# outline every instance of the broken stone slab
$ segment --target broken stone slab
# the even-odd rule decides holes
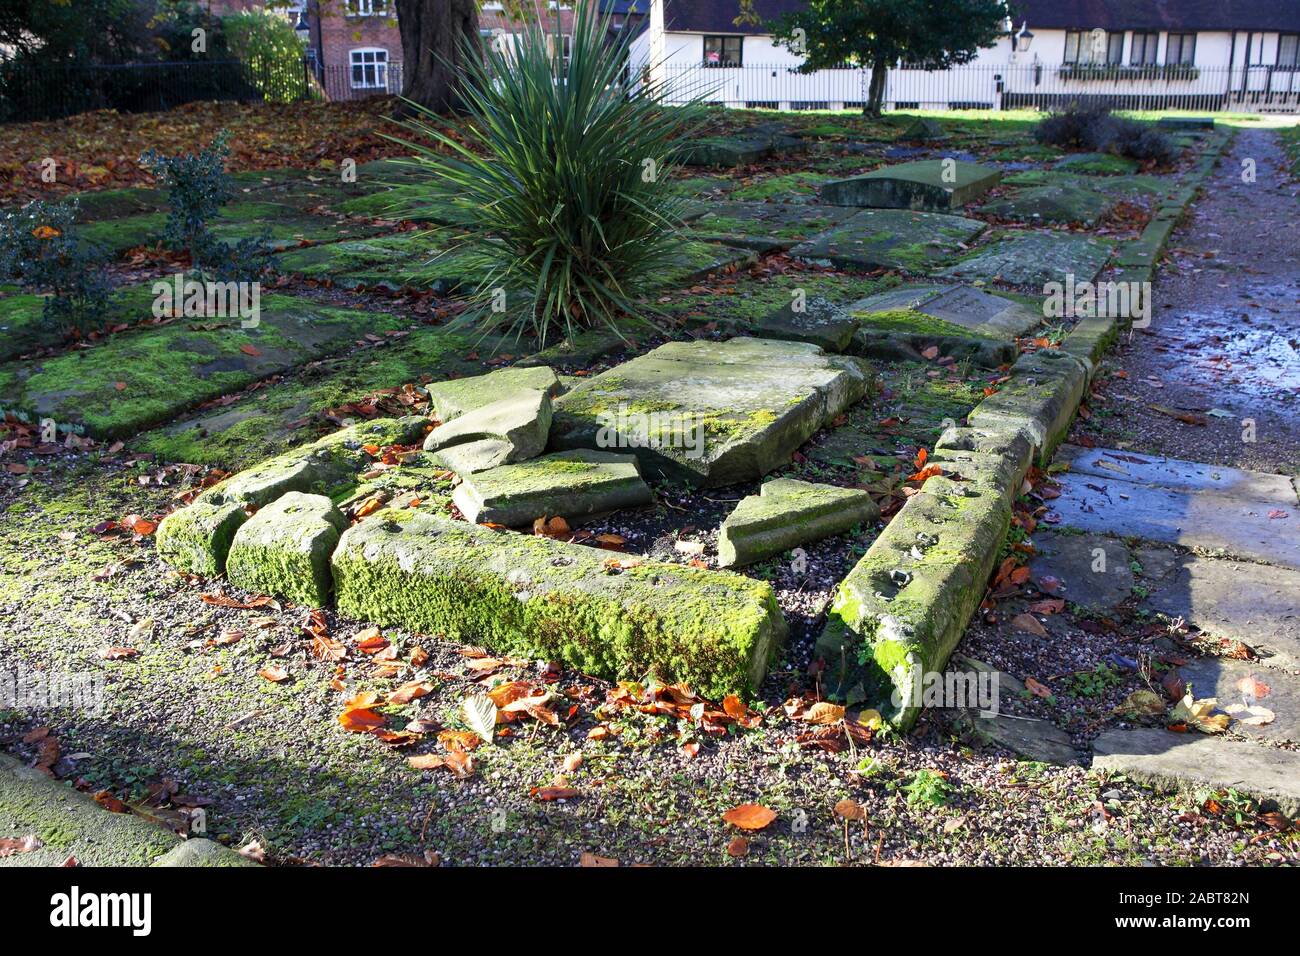
[[[866,491],[788,479],[777,479],[761,485],[760,494],[745,497],[722,523],[718,537],[718,566],[725,567],[748,565],[787,551],[794,547],[846,532],[859,525],[871,523],[879,518],[879,508]]]
[[[192,837],[182,841],[170,851],[159,857],[149,865],[155,867],[259,867],[258,863],[227,847],[210,839],[199,837]]]
[[[1110,247],[1104,242],[1089,236],[1066,233],[1050,233],[1009,230],[995,235],[955,263],[940,270],[938,274],[947,277],[1006,282],[1014,285],[1031,286],[1038,289],[1050,282],[1065,283],[1072,274],[1076,283],[1093,282],[1110,257]]]
[[[1130,597],[1135,582],[1130,552],[1121,540],[1101,535],[1064,535],[1041,529],[1034,539],[1036,552],[1029,565],[1034,581],[1050,575],[1061,581],[1061,587],[1052,594],[1091,612],[1110,613]]]
[[[697,486],[714,487],[757,478],[787,463],[792,452],[824,425],[866,394],[873,380],[861,359],[827,354],[810,343],[739,337],[724,341],[671,342],[587,380],[557,400],[550,444],[557,449],[629,450],[636,454],[647,477],[682,480]]]
[[[1013,429],[1022,432],[1033,446],[1039,465],[1047,466],[1056,448],[1064,439],[1086,389],[1087,373],[1081,362],[1059,350],[1042,349],[1023,355],[1014,363],[1006,379],[995,393],[983,399],[966,418],[972,427],[995,429]]]
[[[1176,733],[1161,729],[1109,730],[1093,742],[1093,770],[1121,773],[1160,791],[1235,790],[1258,800],[1275,802],[1282,813],[1293,818],[1300,814],[1300,754],[1251,742],[1240,742],[1195,732]]]
[[[826,263],[843,268],[888,268],[923,274],[957,259],[986,227],[982,221],[953,215],[894,209],[867,209],[790,250],[792,256],[817,264]]]
[[[1041,314],[1024,303],[966,285],[928,285],[924,286],[903,286],[858,300],[846,308],[851,312],[858,313],[903,310],[916,311],[980,336],[1008,340],[1022,336],[1042,322]]]
[[[1015,189],[978,207],[979,214],[1020,222],[1064,224],[1077,223],[1091,226],[1100,221],[1113,206],[1113,201],[1105,195],[1094,190],[1066,184]]]
[[[563,392],[564,387],[556,373],[546,365],[524,367],[511,367],[496,370],[486,374],[431,383],[425,386],[436,417],[445,424],[469,412],[528,390],[543,391],[554,397]]]
[[[1112,478],[1186,492],[1208,492],[1246,499],[1253,499],[1284,510],[1299,503],[1291,476],[1253,471],[1144,453],[1099,447],[1087,448],[1066,443],[1060,447],[1059,459],[1068,464],[1070,473]]]
[[[1002,174],[1000,169],[955,160],[933,159],[890,165],[863,175],[827,183],[821,188],[821,200],[827,204],[944,212],[959,208],[981,196],[999,182]]]
[[[503,466],[509,461],[515,449],[514,445],[508,441],[488,438],[468,442],[445,448],[433,455],[432,461],[439,466],[462,476],[481,472]]]
[[[1092,152],[1070,154],[1056,162],[1054,168],[1074,173],[1096,176],[1114,176],[1135,173],[1139,164],[1134,160],[1106,153]]]
[[[545,449],[552,420],[552,402],[549,392],[533,389],[518,391],[510,397],[481,406],[433,429],[426,438],[423,446],[425,451],[438,452],[469,443],[494,442],[489,458],[500,458],[492,465],[521,461],[535,457]],[[487,447],[479,443],[476,452],[489,451]]]
[[[494,652],[556,661],[581,672],[611,679],[640,679],[649,672],[668,682],[684,682],[709,698],[757,689],[787,630],[770,584],[723,571],[613,557],[609,552],[541,537],[500,531],[407,510],[380,513],[346,530],[332,559],[338,612],[346,616],[481,645]]]
[[[1157,120],[1158,126],[1183,130],[1215,129],[1215,119],[1210,116],[1165,116]]]
[[[1228,730],[1250,738],[1283,742],[1300,741],[1300,679],[1284,671],[1230,658],[1205,657],[1180,666],[1177,671],[1195,699],[1218,698],[1218,708],[1235,717]],[[1273,713],[1266,724],[1250,719],[1249,707],[1261,707]]]
[[[531,524],[536,518],[560,516],[571,522],[627,508],[643,507],[653,502],[651,490],[641,477],[635,456],[583,449],[545,455],[531,460],[478,472],[465,477],[454,493],[453,500],[468,522],[517,526]]]
[[[948,710],[944,712],[950,724],[961,733],[984,745],[996,746],[1031,760],[1062,766],[1076,764],[1080,759],[1068,733],[1046,720],[1000,713],[985,713],[969,708],[959,710]]]
[[[867,703],[900,728],[911,727],[922,707],[922,688],[927,674],[942,672],[980,601],[1010,523],[1010,498],[989,482],[956,482],[942,476],[930,478],[894,517],[838,588],[813,654],[826,662],[825,680],[828,692],[849,704]]]
[[[321,608],[328,602],[332,586],[330,558],[340,535],[347,527],[347,521],[330,499],[322,495],[288,492],[253,515],[237,531],[230,547],[226,563],[227,578],[234,585],[259,594],[278,595],[296,604]]]
[[[266,506],[290,491],[309,492],[340,499],[355,486],[357,477],[373,460],[364,447],[412,443],[422,435],[428,420],[417,415],[398,419],[379,419],[346,428],[232,476],[202,492],[192,503],[171,513],[161,521],[155,535],[155,547],[161,559],[181,572],[210,577],[223,572],[233,538],[252,510]]]
[[[759,320],[755,331],[764,338],[808,342],[819,346],[828,352],[842,353],[847,349],[859,324],[858,320],[823,297],[815,296],[800,303],[792,302]],[[796,309],[798,303],[803,307]]]

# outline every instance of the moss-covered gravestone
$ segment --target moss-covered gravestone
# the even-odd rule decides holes
[[[635,456],[584,449],[551,454],[516,464],[497,467],[464,476],[452,499],[467,521],[512,526],[529,525],[538,518],[560,516],[572,522],[622,509],[642,507],[653,501],[650,487],[642,480]]]
[[[939,275],[957,278],[991,281],[998,280],[1011,284],[1029,286],[1040,290],[1048,282],[1066,283],[1068,275],[1073,277],[1075,283],[1091,282],[1100,272],[1110,257],[1111,249],[1106,242],[1089,236],[1063,232],[1007,231],[996,234],[956,262],[940,270]]]
[[[787,463],[792,452],[823,425],[867,393],[870,383],[867,367],[858,359],[827,354],[813,344],[740,337],[724,342],[672,342],[585,381],[556,400],[550,443],[556,449],[588,448],[635,452],[646,475],[683,480],[698,486],[713,487],[756,478]]]
[[[860,212],[836,226],[793,248],[790,255],[816,263],[825,263],[843,268],[889,268],[922,274],[955,261],[986,227],[982,221],[957,216],[897,209],[867,209]]]
[[[887,166],[863,175],[827,183],[821,189],[821,200],[829,204],[881,208],[911,209],[944,212],[956,209],[978,198],[998,183],[1001,177],[1000,169],[952,159],[936,159],[910,162]]]

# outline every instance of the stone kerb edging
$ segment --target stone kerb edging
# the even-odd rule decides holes
[[[41,843],[34,850],[8,857],[7,865],[59,867],[70,855],[82,866],[191,866],[254,867],[259,865],[213,840],[198,837],[187,840],[136,814],[111,812],[86,795],[6,755],[0,753],[0,824],[6,836],[34,837]]]
[[[1065,437],[1105,351],[1112,345],[1128,320],[1113,315],[1081,318],[1058,348],[1021,354],[998,391],[982,400],[967,417],[968,425],[949,427],[940,438],[929,461],[943,468],[943,477],[932,477],[903,506],[838,588],[815,653],[826,662],[826,691],[850,704],[872,705],[898,729],[909,729],[921,711],[919,688],[928,673],[942,672],[980,603],[1010,523],[1011,506],[1031,465],[1045,466]],[[1170,233],[1231,137],[1216,133],[1193,167],[1190,183],[1169,195],[1141,236],[1117,257],[1116,280],[1149,283]]]

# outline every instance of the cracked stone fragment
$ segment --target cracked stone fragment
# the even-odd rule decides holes
[[[426,389],[437,418],[445,424],[469,412],[528,390],[545,391],[553,397],[564,391],[556,372],[545,366],[503,368],[483,375],[430,383]]]
[[[347,522],[328,497],[290,491],[248,519],[235,534],[226,563],[227,578],[231,583],[256,593],[281,596],[297,604],[319,608],[327,603],[332,587],[330,557]]]
[[[497,464],[520,461],[535,457],[545,449],[552,418],[551,398],[547,392],[528,388],[512,396],[480,407],[436,428],[430,432],[424,443],[424,451],[438,452],[468,444],[488,441],[507,444],[509,449],[482,447]]]
[[[879,509],[866,491],[778,478],[761,486],[760,494],[744,498],[721,525],[718,541],[719,566],[726,567],[751,564],[803,544],[845,532],[858,525],[874,521],[879,517]]]
[[[184,573],[208,577],[219,575],[224,569],[231,543],[238,529],[248,518],[241,504],[224,500],[217,502],[199,500],[169,515],[160,523],[155,535],[155,546],[159,556],[171,566]]]

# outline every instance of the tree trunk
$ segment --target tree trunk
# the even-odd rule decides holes
[[[877,119],[881,114],[889,64],[888,60],[877,58],[873,62],[869,86],[868,99],[863,111],[866,115]]]
[[[466,54],[465,45],[469,40],[478,45],[478,0],[396,0],[396,10],[403,52],[403,97],[438,113],[448,113],[460,108],[459,84],[463,75],[462,63]],[[399,116],[412,112],[410,105],[402,101],[395,112]]]

